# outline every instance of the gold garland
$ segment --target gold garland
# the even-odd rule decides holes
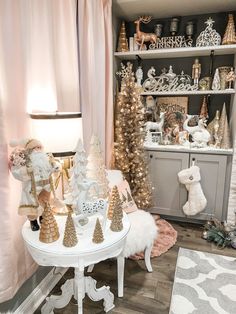
[[[23,204],[18,207],[20,208],[33,208],[37,209],[39,207],[35,205]]]
[[[53,194],[54,198],[56,198],[55,190],[54,185],[53,179],[51,174],[49,178],[50,188]]]

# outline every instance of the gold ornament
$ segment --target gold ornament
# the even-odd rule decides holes
[[[108,219],[112,220],[113,213],[115,205],[116,206],[121,206],[121,202],[117,186],[114,186],[112,190],[112,192],[110,196],[108,211],[107,218],[108,216]]]
[[[72,211],[70,211],[69,210],[68,215],[66,222],[65,228],[63,241],[63,245],[67,247],[73,247],[78,243],[77,234],[76,236],[76,231],[72,217]]]
[[[145,209],[151,207],[151,186],[148,177],[147,161],[143,145],[145,137],[144,125],[145,123],[145,112],[144,105],[141,100],[140,92],[135,83],[134,74],[132,70],[132,64],[128,62],[127,66],[121,65],[122,70],[119,73],[122,79],[121,85],[122,87],[117,98],[116,109],[115,132],[114,157],[115,157],[115,168],[121,170],[125,178],[130,185],[132,195],[135,202],[139,208]]]
[[[203,99],[202,106],[201,104],[200,115],[199,113],[200,118],[204,118],[207,119],[208,117],[208,111],[207,100],[207,96],[204,96]]]
[[[42,215],[42,221],[40,230],[39,239],[40,241],[46,243],[50,243],[56,241],[59,237],[60,236],[59,233],[58,226],[56,221],[51,210],[49,203],[48,202],[45,206],[44,211]]]
[[[118,52],[125,52],[129,51],[127,38],[126,35],[125,22],[123,21],[121,25],[121,26],[118,42]]]
[[[233,14],[228,14],[228,23],[225,32],[222,42],[223,45],[235,44],[236,42],[236,36],[234,20]]]
[[[93,235],[93,239],[92,240],[93,242],[98,244],[99,243],[103,242],[104,240],[102,228],[100,223],[99,218],[97,218],[95,227]]]
[[[231,148],[230,133],[228,121],[227,116],[225,103],[224,103],[221,115],[219,122],[219,132],[220,144],[220,148],[227,149]]]

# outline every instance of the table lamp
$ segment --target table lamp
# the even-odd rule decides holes
[[[72,158],[71,158],[75,153],[73,150],[75,149],[78,139],[82,137],[82,116],[81,112],[56,112],[52,113],[30,113],[31,123],[32,137],[36,138],[42,142],[44,147],[44,152],[52,153],[55,158],[58,158],[61,163],[62,169],[59,175],[55,179],[54,183],[57,193],[60,186],[61,190],[61,196],[64,200],[64,196],[69,177],[69,170],[71,166]],[[67,214],[68,212],[66,206],[63,208],[53,208],[53,211],[57,214]]]

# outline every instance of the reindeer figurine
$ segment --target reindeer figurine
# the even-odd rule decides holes
[[[154,49],[157,41],[157,37],[156,34],[152,33],[146,33],[141,31],[140,28],[140,22],[144,23],[145,24],[149,23],[151,20],[151,16],[141,16],[136,20],[134,22],[136,25],[136,42],[139,46],[140,44],[140,50],[144,50],[143,49],[145,45],[144,44],[145,42],[149,42],[151,43],[149,47],[150,49]]]
[[[83,182],[78,183],[78,188],[79,186],[80,192],[78,198],[76,202],[76,206],[75,211],[76,215],[75,220],[74,218],[76,224],[81,223],[79,224],[84,225],[88,223],[88,217],[98,213],[100,212],[102,214],[103,218],[103,227],[105,227],[106,221],[107,204],[107,200],[106,199],[98,198],[94,200],[89,198],[89,192],[92,187],[94,187],[98,192],[97,182],[89,179],[84,179]]]
[[[160,131],[158,132],[163,132],[163,128],[165,115],[165,112],[161,112],[160,115],[160,120],[159,122],[155,122],[147,121],[145,124],[145,130],[146,132],[151,130]]]

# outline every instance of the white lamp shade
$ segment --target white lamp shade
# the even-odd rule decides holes
[[[44,152],[50,152],[58,156],[66,156],[71,155],[75,148],[78,140],[80,137],[82,140],[82,116],[80,112],[63,112],[59,113],[34,114],[30,114],[31,120],[32,138],[35,138],[41,141],[44,147]]]

